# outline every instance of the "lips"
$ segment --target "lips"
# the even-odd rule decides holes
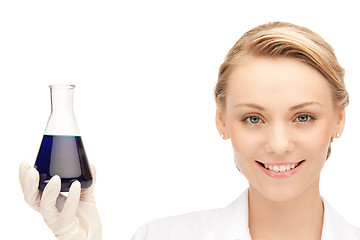
[[[278,178],[282,178],[289,177],[293,175],[297,172],[299,168],[305,161],[306,160],[301,160],[301,161],[294,163],[290,162],[278,163],[263,163],[259,161],[255,161],[267,175],[273,177]]]
[[[276,163],[272,164],[270,163],[266,164],[259,161],[255,161],[264,168],[271,171],[278,172],[282,172],[289,171],[294,169],[304,162],[306,160],[302,160],[296,163]]]

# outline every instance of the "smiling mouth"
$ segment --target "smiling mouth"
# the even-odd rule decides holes
[[[280,164],[272,164],[274,165],[269,164],[265,164],[261,162],[257,161],[256,162],[265,169],[275,172],[284,172],[291,171],[301,165],[305,160],[301,160],[300,162],[296,163],[290,163],[292,164],[287,163],[282,165]]]

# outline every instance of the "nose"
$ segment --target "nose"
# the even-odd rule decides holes
[[[281,124],[278,124],[273,126],[269,127],[268,132],[266,138],[265,148],[266,152],[270,153],[279,154],[284,154],[293,151],[294,147],[294,143],[292,139],[292,135],[290,130],[286,126]]]

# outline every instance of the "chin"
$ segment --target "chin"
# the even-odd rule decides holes
[[[281,203],[288,202],[294,200],[300,196],[305,191],[305,187],[295,186],[293,185],[289,186],[287,185],[283,186],[279,185],[273,186],[255,186],[251,185],[251,188],[256,191],[260,194],[266,199],[274,202]]]

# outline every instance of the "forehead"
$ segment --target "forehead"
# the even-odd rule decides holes
[[[231,75],[230,75],[227,92],[227,105],[230,107],[242,102],[250,102],[265,105],[273,105],[271,106],[298,104],[307,101],[317,101],[323,104],[333,104],[331,89],[328,82],[322,74],[307,64],[295,59],[282,57],[278,58],[252,57],[234,67]]]

